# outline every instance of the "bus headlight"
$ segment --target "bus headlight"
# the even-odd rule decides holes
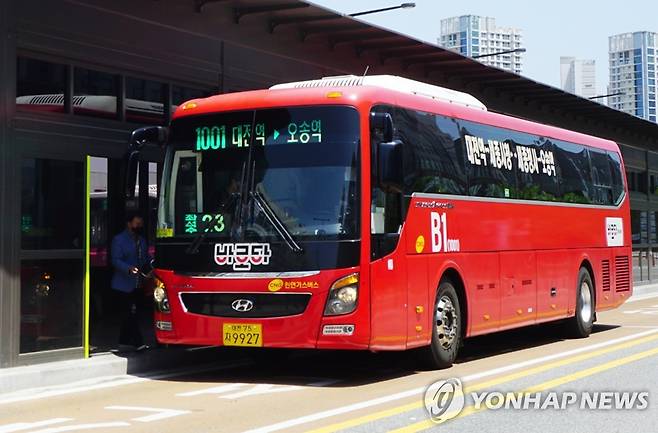
[[[165,313],[170,313],[170,308],[166,290],[164,283],[158,278],[154,276],[154,281],[155,287],[153,293],[153,295],[156,307],[160,312]]]
[[[329,291],[329,293],[325,308],[324,315],[329,316],[341,315],[353,312],[356,308],[358,299],[358,283],[359,279],[358,272],[339,279],[333,283]]]

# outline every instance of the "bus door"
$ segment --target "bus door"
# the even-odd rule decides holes
[[[405,349],[407,337],[406,329],[407,325],[406,311],[407,302],[407,273],[403,237],[400,233],[401,217],[401,195],[397,193],[385,192],[378,188],[373,188],[373,193],[371,211],[371,256],[373,260],[370,268],[371,330],[371,347],[379,347]]]

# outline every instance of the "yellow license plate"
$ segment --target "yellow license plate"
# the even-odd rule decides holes
[[[223,346],[237,346],[258,347],[262,347],[263,344],[262,339],[262,324],[250,324],[228,323],[223,323]]]

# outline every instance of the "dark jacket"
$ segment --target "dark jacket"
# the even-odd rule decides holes
[[[138,239],[141,256],[141,261],[138,257],[135,239],[129,230],[126,229],[113,238],[111,248],[111,260],[114,268],[114,272],[111,283],[112,289],[127,293],[133,292],[139,282],[139,275],[130,273],[130,269],[134,267],[142,268],[147,266],[150,262],[151,258],[148,253],[148,246],[146,240],[140,235]]]

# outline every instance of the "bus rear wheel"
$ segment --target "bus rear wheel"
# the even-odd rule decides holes
[[[436,298],[433,315],[433,325],[431,341],[429,346],[420,349],[419,353],[422,364],[429,369],[441,369],[450,367],[455,360],[462,342],[462,311],[455,287],[450,280],[444,279],[440,283]]]
[[[567,333],[574,338],[584,338],[590,335],[593,327],[595,309],[594,286],[589,271],[584,268],[580,268],[578,279],[575,315],[567,321]]]

